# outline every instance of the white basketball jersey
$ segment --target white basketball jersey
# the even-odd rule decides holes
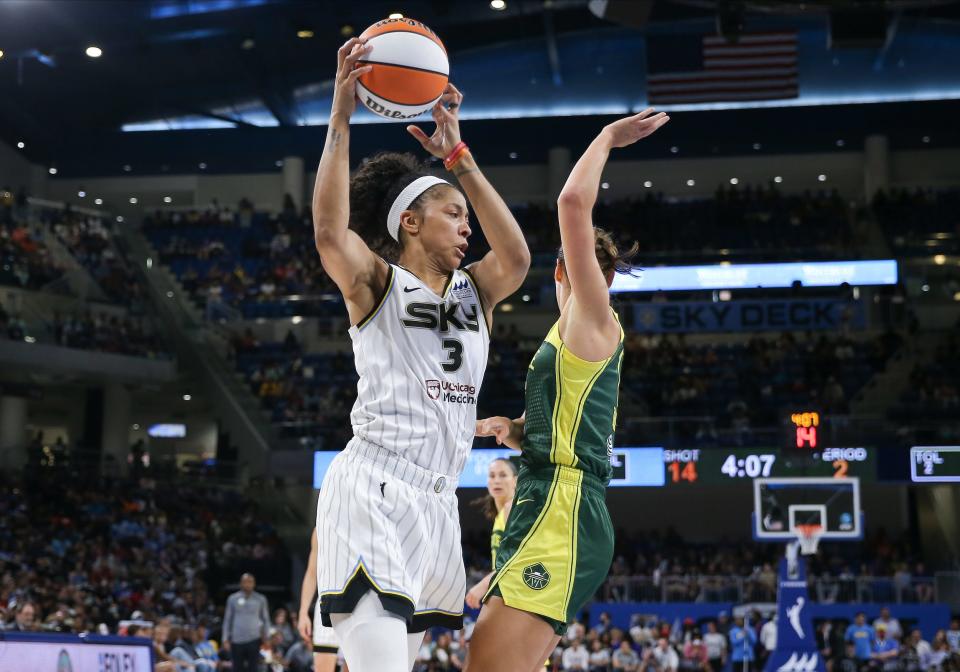
[[[416,465],[443,474],[459,476],[474,440],[477,398],[487,363],[489,344],[489,333],[476,284],[468,271],[458,270],[453,273],[440,297],[416,276],[402,267],[391,264],[385,294],[368,316],[350,329],[359,381],[357,399],[350,416],[354,435],[396,453]]]

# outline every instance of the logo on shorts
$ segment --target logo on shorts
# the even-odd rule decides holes
[[[522,574],[523,581],[529,587],[534,590],[541,590],[548,585],[551,577],[549,573],[542,563],[535,563],[524,568]]]
[[[441,389],[440,380],[426,380],[426,387],[428,395],[430,398],[435,400],[439,398]]]

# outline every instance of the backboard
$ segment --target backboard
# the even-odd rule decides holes
[[[802,535],[801,531],[806,525],[808,530],[815,530],[820,539],[849,540],[863,538],[862,513],[860,503],[859,478],[835,478],[831,477],[795,478],[762,478],[754,480],[754,538],[758,540],[792,542]]]

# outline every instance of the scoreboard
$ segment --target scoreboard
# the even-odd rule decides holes
[[[915,446],[910,449],[911,477],[912,482],[960,482],[960,446]]]
[[[876,477],[876,456],[873,450],[863,447],[829,448],[803,455],[798,455],[792,451],[772,449],[720,449],[716,448],[676,450],[664,449],[665,485],[680,485],[700,483],[718,484],[752,480],[756,478],[785,477],[859,477],[862,481],[873,482]]]

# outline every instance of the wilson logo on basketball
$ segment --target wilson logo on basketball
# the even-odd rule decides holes
[[[401,111],[390,109],[374,100],[371,96],[367,96],[363,102],[366,107],[376,114],[389,118],[398,119],[407,119],[416,117],[422,114],[422,110],[410,113],[405,113]]]

